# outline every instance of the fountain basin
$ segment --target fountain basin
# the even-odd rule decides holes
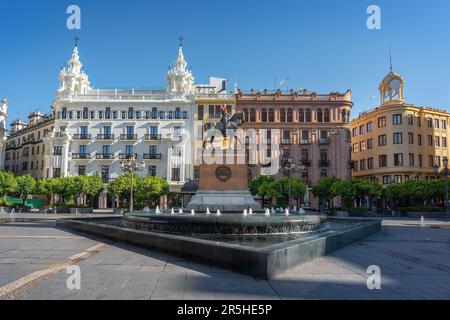
[[[311,232],[302,233],[258,235],[247,234],[243,235],[218,235],[214,234],[200,235],[183,235],[141,230],[127,226],[128,220],[117,218],[85,218],[66,220],[57,220],[56,225],[61,228],[84,234],[93,234],[159,251],[184,258],[194,260],[217,267],[225,268],[254,277],[267,280],[297,265],[327,254],[364,238],[381,230],[381,220],[358,218],[331,218],[321,222],[319,229]],[[210,216],[211,220],[219,217]]]
[[[123,222],[125,226],[141,230],[161,232],[174,234],[203,235],[213,234],[216,235],[242,235],[251,234],[255,235],[286,234],[308,232],[316,230],[319,228],[322,219],[318,216],[271,216],[269,217],[261,215],[244,216],[241,214],[230,214],[209,216],[203,215],[191,216],[193,215],[145,215],[133,214],[125,217]]]

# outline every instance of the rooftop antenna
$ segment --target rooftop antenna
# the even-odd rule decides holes
[[[390,70],[392,73],[393,68],[392,61],[392,54],[391,45],[389,45],[389,49],[390,65]]]

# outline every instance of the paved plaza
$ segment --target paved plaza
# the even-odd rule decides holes
[[[130,245],[114,242],[88,235],[76,234],[55,228],[55,220],[37,220],[30,221],[17,221],[0,224],[0,298],[7,299],[181,299],[190,300],[213,299],[450,299],[450,223],[434,221],[422,227],[418,221],[408,220],[385,220],[381,232],[361,242],[353,244],[330,255],[296,267],[270,281],[261,280]],[[81,269],[81,290],[67,290],[66,280],[69,276],[66,267],[75,264]],[[371,265],[378,265],[381,269],[381,290],[371,290],[367,289],[367,268]]]

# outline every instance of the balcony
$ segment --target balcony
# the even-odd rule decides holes
[[[330,167],[330,160],[319,160],[319,167]]]
[[[129,159],[134,156],[135,159],[137,159],[137,154],[135,153],[131,153],[133,154],[119,154],[119,159],[121,160],[125,160]]]
[[[73,134],[73,139],[76,140],[91,140],[91,135],[89,134],[75,134],[74,136]]]
[[[89,153],[72,153],[72,159],[77,160],[81,160],[85,159],[83,160],[89,159],[91,158],[91,154]]]
[[[305,159],[301,160],[300,161],[300,165],[304,165],[306,167],[310,167],[311,165],[311,160]]]
[[[98,134],[97,136],[97,140],[115,140],[115,138],[114,134]]]
[[[322,145],[329,145],[330,143],[330,139],[328,138],[320,138],[319,140],[319,144]]]
[[[147,134],[144,136],[144,140],[147,141],[149,141],[162,140],[162,135],[160,134]]]
[[[143,155],[143,159],[148,160],[158,160],[162,159],[162,154],[160,153],[148,153],[150,154],[145,154]]]
[[[292,144],[291,139],[282,139],[281,144],[284,145],[290,145]]]
[[[120,136],[120,140],[133,141],[138,140],[137,134],[121,134]]]
[[[102,160],[110,160],[114,159],[114,154],[110,153],[97,153],[96,155],[96,159],[100,160],[104,159]]]
[[[309,139],[301,139],[300,142],[301,145],[309,145],[311,144],[311,140]]]

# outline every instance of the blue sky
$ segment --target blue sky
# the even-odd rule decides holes
[[[354,104],[353,116],[379,102],[378,84],[389,70],[389,45],[392,45],[394,69],[405,77],[407,101],[412,103],[446,109],[450,106],[450,0],[420,0],[373,1],[357,0],[280,0],[276,1],[262,0],[189,0],[153,1],[135,0],[121,1],[115,0],[33,1],[0,1],[0,97],[8,97],[10,104],[9,119],[24,118],[37,107],[48,112],[58,86],[57,77],[60,67],[69,59],[73,46],[73,39],[77,34],[81,39],[79,48],[81,59],[94,87],[164,88],[167,69],[176,56],[178,38],[181,33],[185,39],[185,55],[193,71],[197,83],[205,83],[210,75],[229,78],[231,86],[236,79],[240,89],[273,89],[275,76],[281,80],[289,76],[292,89],[304,88],[323,93],[352,89]],[[71,4],[80,5],[82,12],[82,30],[76,31],[66,29],[66,8]],[[369,4],[378,4],[382,11],[382,30],[367,30],[366,25],[366,10]]]

